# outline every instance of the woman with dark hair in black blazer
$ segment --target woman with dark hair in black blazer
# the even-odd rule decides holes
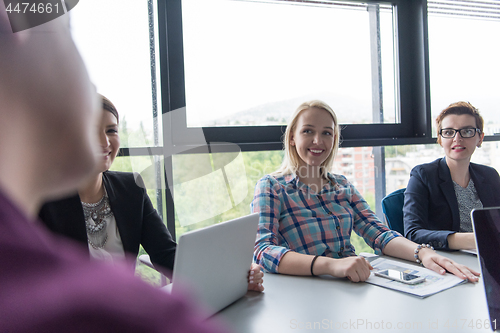
[[[469,103],[463,102],[458,102],[452,104],[442,111],[436,119],[438,135],[437,142],[444,148],[445,156],[430,163],[418,165],[411,171],[409,183],[405,192],[404,215],[405,236],[416,243],[428,243],[438,249],[475,249],[475,244],[470,215],[472,209],[485,207],[500,206],[500,177],[494,168],[469,162],[476,147],[480,147],[484,138],[483,127],[483,119],[476,108]]]
[[[176,245],[168,230],[152,205],[140,178],[137,174],[122,172],[108,171],[118,152],[120,145],[120,140],[118,132],[119,117],[115,107],[108,99],[102,96],[102,106],[107,112],[103,112],[101,122],[98,128],[102,159],[99,165],[98,173],[87,182],[74,196],[45,204],[39,214],[42,220],[51,230],[62,234],[88,245],[90,257],[110,261],[125,257],[126,252],[137,256],[141,243],[154,264],[172,270],[173,266]]]
[[[95,176],[89,179],[74,196],[45,204],[40,211],[39,215],[42,220],[52,231],[65,235],[87,245],[91,258],[113,262],[125,258],[126,254],[137,256],[141,244],[149,255],[153,264],[159,269],[167,272],[173,269],[176,245],[171,235],[149,199],[142,178],[136,173],[109,171],[120,147],[120,140],[118,132],[119,117],[115,106],[105,97],[101,95],[103,111],[101,121],[98,126],[99,140],[102,156],[98,171]],[[249,276],[249,290],[263,291],[262,282],[263,275],[257,265],[253,264]]]

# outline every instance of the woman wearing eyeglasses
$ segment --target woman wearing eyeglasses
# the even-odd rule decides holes
[[[418,165],[411,171],[410,178],[405,194],[405,199],[403,211],[404,217],[405,236],[416,243],[430,244],[437,249],[475,249],[475,243],[470,214],[472,209],[485,207],[500,206],[500,178],[498,172],[490,167],[470,162],[472,155],[477,147],[481,146],[484,137],[483,128],[483,120],[477,109],[468,102],[458,102],[452,104],[442,111],[436,119],[438,135],[437,142],[444,148],[445,156],[430,163]]]

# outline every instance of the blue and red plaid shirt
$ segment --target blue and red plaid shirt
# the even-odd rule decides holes
[[[277,273],[280,261],[285,253],[292,250],[302,254],[321,255],[336,258],[340,258],[355,255],[355,250],[350,241],[350,235],[353,230],[364,239],[369,246],[379,253],[391,239],[402,235],[389,229],[380,221],[360,194],[350,182],[343,175],[328,174],[330,181],[319,193],[314,192],[294,175],[275,177],[268,175],[262,178],[256,185],[254,197],[251,207],[252,211],[260,213],[260,219],[254,251],[254,261],[269,272]]]

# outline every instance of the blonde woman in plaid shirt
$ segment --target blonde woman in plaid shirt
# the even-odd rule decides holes
[[[369,277],[372,267],[364,258],[356,256],[355,250],[350,241],[350,235],[353,230],[362,237],[376,252],[408,260],[420,262],[426,267],[442,274],[447,271],[472,282],[477,282],[479,273],[438,254],[433,249],[426,247],[420,248],[415,259],[415,251],[418,245],[410,241],[383,225],[356,189],[344,176],[330,173],[334,158],[339,146],[340,130],[335,113],[328,105],[320,101],[312,101],[301,104],[295,112],[286,130],[284,141],[285,158],[281,166],[275,173],[263,177],[257,184],[251,211],[260,213],[260,220],[254,254],[254,260],[268,272],[295,275],[321,275],[326,274],[338,277],[345,277],[354,282],[364,281]]]

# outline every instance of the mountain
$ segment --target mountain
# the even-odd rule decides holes
[[[302,102],[314,99],[319,99],[329,104],[336,113],[340,123],[350,123],[371,122],[371,95],[367,98],[340,96],[334,93],[328,92],[305,95],[300,97],[284,100],[266,103],[241,111],[235,113],[229,116],[218,118],[212,122],[207,124],[198,124],[205,126],[234,126],[257,125],[285,125],[296,109]]]

